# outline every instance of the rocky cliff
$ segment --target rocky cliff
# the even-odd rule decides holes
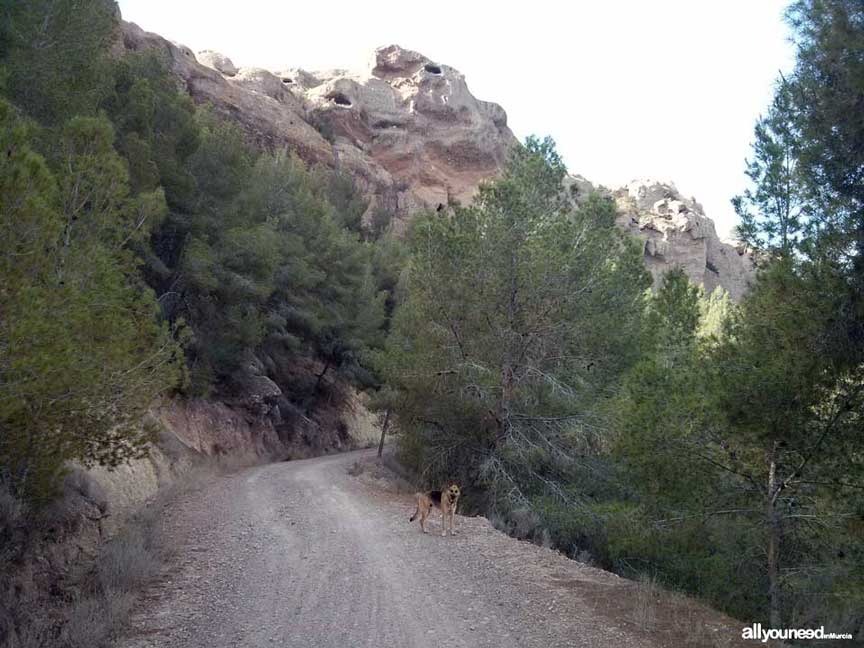
[[[88,518],[99,522],[99,535],[112,535],[123,523],[126,517],[196,466],[233,468],[273,461],[303,458],[371,445],[377,441],[380,433],[376,416],[367,410],[363,395],[348,389],[345,403],[337,409],[316,411],[314,419],[295,414],[299,420],[291,420],[288,426],[280,425],[291,415],[287,412],[280,415],[275,394],[263,396],[261,390],[244,394],[245,402],[222,402],[206,399],[172,400],[152,405],[145,420],[158,434],[146,457],[110,469],[95,466],[84,473],[74,469],[75,483],[84,485],[82,490],[100,493],[102,516]],[[257,401],[257,408],[250,403]]]
[[[117,45],[126,51],[158,50],[166,54],[171,66],[196,102],[211,104],[216,111],[238,122],[252,139],[270,150],[289,149],[311,164],[321,163],[348,171],[373,202],[403,218],[417,209],[447,204],[451,200],[469,202],[481,181],[497,174],[516,140],[507,126],[505,112],[499,105],[478,100],[469,92],[463,75],[454,69],[397,46],[379,48],[366,68],[356,72],[344,70],[309,72],[295,67],[274,71],[255,68],[239,69],[225,56],[208,50],[196,56],[189,48],[169,42],[130,23],[122,23],[122,41]]]
[[[744,248],[722,240],[718,237],[713,220],[706,216],[701,205],[692,198],[684,198],[674,185],[650,180],[638,180],[612,192],[621,213],[617,223],[644,242],[644,261],[657,282],[664,271],[673,266],[680,266],[694,283],[703,285],[707,293],[718,287],[725,289],[733,300],[739,300],[744,294],[755,273],[753,258]]]
[[[116,52],[154,50],[164,52],[173,70],[197,102],[211,104],[216,111],[240,124],[250,138],[270,150],[289,149],[311,164],[323,164],[347,171],[370,200],[370,210],[381,207],[394,214],[397,234],[414,211],[446,205],[453,200],[466,204],[471,200],[479,184],[499,173],[516,139],[508,127],[506,113],[499,105],[476,99],[469,91],[463,75],[453,68],[395,45],[377,49],[368,65],[359,71],[337,70],[310,72],[293,66],[274,71],[255,68],[237,68],[227,56],[211,51],[195,52],[124,21]],[[610,192],[623,212],[618,224],[644,242],[645,263],[656,279],[668,268],[681,265],[691,279],[709,291],[722,285],[736,301],[742,296],[754,272],[752,259],[742,250],[720,240],[711,220],[695,200],[684,198],[672,185],[649,181],[638,181]],[[572,192],[593,189],[589,182],[575,175],[568,183]]]
[[[702,285],[708,294],[720,286],[727,291],[734,301],[740,300],[755,275],[754,257],[742,247],[718,238],[713,220],[706,216],[701,205],[692,198],[685,198],[673,184],[649,179],[635,180],[623,187],[613,190],[597,187],[581,176],[570,176],[564,183],[572,202],[577,203],[590,193],[598,191],[607,195],[615,201],[620,213],[616,224],[642,242],[645,265],[652,274],[656,287],[665,271],[672,267],[681,267],[693,283]]]

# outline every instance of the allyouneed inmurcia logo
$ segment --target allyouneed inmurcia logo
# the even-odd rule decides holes
[[[792,639],[799,640],[817,639],[821,640],[828,639],[852,639],[852,634],[826,632],[824,626],[817,629],[795,629],[791,628],[779,629],[772,628],[768,629],[764,628],[758,623],[742,629],[742,639],[756,640],[765,643],[770,640],[788,640]]]

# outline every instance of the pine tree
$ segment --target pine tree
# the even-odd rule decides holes
[[[110,93],[110,62],[108,51],[116,23],[116,5],[110,0],[0,0],[0,62],[6,69],[5,94],[14,104],[45,126],[58,127],[74,115],[95,116],[100,104]]]
[[[651,509],[665,512],[664,506],[674,502],[681,507],[694,493],[694,479],[700,477],[692,470],[680,470],[682,464],[699,464],[699,458],[694,452],[694,445],[699,443],[705,418],[702,414],[705,386],[698,370],[697,335],[700,319],[700,289],[691,283],[682,269],[676,267],[666,272],[657,293],[649,297],[644,325],[640,359],[624,378],[622,392],[616,404],[619,426],[614,452],[628,467],[631,479],[642,490],[656,500],[662,497],[663,503],[653,501]]]
[[[798,162],[805,185],[815,203],[814,232],[806,254],[825,271],[830,267],[838,283],[847,283],[846,294],[830,326],[831,349],[827,350],[837,361],[855,365],[864,361],[864,123],[861,119],[861,97],[864,92],[864,63],[860,54],[864,46],[864,7],[855,0],[800,0],[792,5],[789,15],[797,46],[795,70],[789,80],[792,119],[797,135]]]
[[[747,162],[746,173],[753,185],[731,201],[741,221],[736,230],[737,237],[752,250],[764,252],[764,258],[777,254],[788,255],[799,249],[810,215],[811,208],[799,174],[796,145],[798,141],[791,111],[791,86],[784,81],[779,84],[773,103],[767,115],[757,122],[753,147],[753,158]]]
[[[516,150],[502,178],[482,188],[473,206],[421,217],[414,223],[410,241],[411,255],[406,273],[405,300],[397,309],[387,351],[378,357],[378,367],[395,391],[392,412],[410,447],[421,454],[427,480],[459,477],[466,483],[481,479],[524,501],[529,488],[543,487],[526,455],[535,452],[559,460],[583,430],[581,423],[635,354],[643,292],[649,283],[637,246],[616,229],[614,205],[596,196],[574,212],[560,190],[564,169],[551,141],[528,140],[525,148]],[[547,495],[561,497],[564,491],[549,479]]]
[[[158,321],[153,294],[141,284],[129,242],[146,234],[165,209],[159,192],[131,198],[125,166],[113,148],[113,130],[104,119],[75,118],[64,128],[62,173],[55,179],[42,159],[29,148],[25,131],[8,104],[0,104],[0,137],[3,149],[0,194],[0,210],[9,226],[2,241],[0,307],[0,429],[0,477],[18,495],[39,502],[49,496],[65,460],[113,465],[140,455],[149,436],[141,426],[142,412],[154,399],[179,381],[181,357],[166,327]]]
[[[864,374],[861,367],[838,368],[826,348],[825,332],[833,315],[838,286],[830,284],[830,276],[817,283],[792,266],[801,263],[789,258],[766,269],[742,305],[740,314],[732,318],[723,342],[713,349],[709,359],[717,374],[713,393],[728,424],[727,438],[736,458],[730,469],[750,483],[765,512],[766,573],[770,622],[779,628],[784,612],[791,608],[790,584],[781,576],[790,558],[783,553],[793,533],[806,532],[806,518],[834,527],[835,539],[842,536],[840,518],[822,517],[847,494],[860,486],[863,475],[857,453],[860,448],[860,417],[864,407]],[[811,554],[805,558],[813,572],[818,574],[819,554]]]
[[[717,392],[746,469],[741,469],[759,490],[766,510],[767,584],[771,623],[778,625],[782,615],[792,607],[796,593],[819,580],[823,589],[842,588],[845,576],[834,567],[814,566],[827,547],[843,541],[845,529],[835,521],[854,510],[856,489],[861,488],[860,435],[856,435],[864,408],[861,393],[864,382],[864,178],[864,125],[860,118],[860,101],[864,87],[864,66],[860,54],[864,40],[864,7],[852,0],[800,0],[788,11],[797,47],[796,68],[779,86],[769,119],[757,125],[756,163],[749,168],[755,185],[749,204],[757,210],[743,225],[773,253],[717,350],[716,362],[724,368]],[[810,563],[811,582],[784,578],[784,568],[797,557],[789,548],[806,540],[809,545],[795,550]],[[819,539],[800,519],[819,520],[826,530]],[[787,238],[790,229],[801,234],[800,241]],[[809,507],[790,515],[790,505]],[[803,211],[788,209],[805,203]]]

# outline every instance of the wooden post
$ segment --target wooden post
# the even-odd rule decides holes
[[[389,423],[390,410],[389,407],[386,411],[384,421],[382,427],[382,431],[380,441],[379,443],[377,456],[380,458],[382,456],[384,444],[386,434]]]

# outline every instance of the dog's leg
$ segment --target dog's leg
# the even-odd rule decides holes
[[[453,508],[450,512],[450,532],[452,536],[456,536],[455,521],[455,508]]]
[[[423,533],[429,533],[425,526],[429,511],[428,507],[423,507],[423,509],[421,512],[421,516],[420,520],[421,526]]]
[[[447,533],[447,525],[446,523],[448,515],[445,511],[445,509],[442,502],[441,511],[442,537],[446,537]]]

